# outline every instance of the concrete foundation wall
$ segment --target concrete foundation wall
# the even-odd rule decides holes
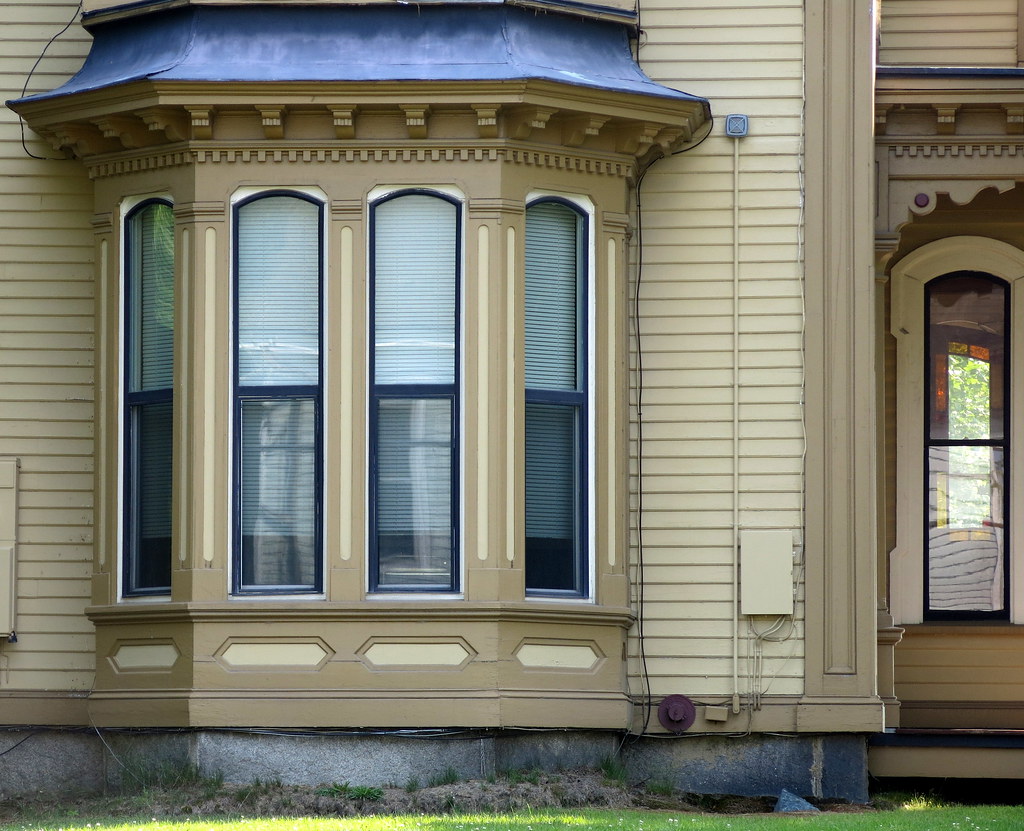
[[[438,736],[427,733],[400,735],[292,734],[238,731],[184,731],[170,732],[14,730],[0,733],[0,798],[44,791],[102,792],[133,780],[152,780],[153,771],[195,765],[204,776],[222,776],[226,783],[247,783],[257,780],[312,785],[333,782],[351,782],[363,785],[403,784],[414,777],[424,781],[450,767],[463,779],[482,778],[511,769],[541,768],[548,770],[593,767],[620,751],[631,781],[669,783],[683,792],[776,795],[784,788],[800,795],[861,801],[867,800],[866,743],[863,736],[748,736],[741,739],[703,736],[641,740],[621,746],[621,733],[557,731],[542,733],[469,731]]]

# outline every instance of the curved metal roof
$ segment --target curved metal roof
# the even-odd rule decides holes
[[[503,5],[419,5],[400,3],[386,6],[194,6],[92,24],[93,46],[81,70],[62,87],[21,100],[38,101],[145,79],[198,82],[381,81],[487,81],[544,79],[569,85],[707,104],[703,99],[660,85],[648,78],[633,59],[625,24]]]

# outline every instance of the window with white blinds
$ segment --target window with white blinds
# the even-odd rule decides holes
[[[532,203],[526,210],[525,313],[525,381],[526,417],[525,424],[526,586],[528,594],[582,596],[589,594],[585,549],[586,507],[586,422],[587,395],[585,366],[586,218],[575,206],[561,200],[547,199]]]
[[[370,460],[371,514],[371,591],[451,591],[457,589],[455,561],[457,523],[456,382],[458,375],[459,205],[433,193],[405,192],[376,203],[372,206],[371,355],[371,456]]]
[[[235,548],[233,592],[254,594],[318,592],[322,590],[321,524],[322,438],[321,340],[322,248],[322,204],[300,194],[276,191],[238,204],[235,214],[235,396],[234,419],[235,475]]]
[[[172,207],[165,201],[155,200],[144,202],[128,214],[125,221],[125,349],[124,544],[122,591],[127,596],[162,594],[170,592],[172,475],[174,298],[174,223]]]

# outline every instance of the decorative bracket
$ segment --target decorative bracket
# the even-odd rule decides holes
[[[662,131],[664,125],[648,122],[636,122],[624,126],[620,129],[616,144],[616,151],[641,156],[647,153],[651,148],[655,141],[656,136]]]
[[[886,134],[887,126],[887,118],[890,107],[886,105],[877,105],[875,109],[874,121],[875,125],[875,135],[880,136]]]
[[[128,116],[116,116],[112,115],[94,119],[93,123],[99,128],[104,138],[117,139],[126,149],[133,149],[152,143],[147,127],[141,120]]]
[[[331,110],[336,137],[339,139],[353,139],[355,136],[355,126],[354,122],[356,111],[356,107],[332,107]]]
[[[281,107],[276,107],[256,106],[260,113],[262,126],[265,138],[270,139],[281,139],[284,137],[283,114],[285,110]]]
[[[959,106],[935,106],[935,110],[937,114],[937,133],[941,135],[951,135],[956,133],[956,117]]]
[[[572,147],[581,146],[588,136],[596,136],[607,121],[607,117],[588,115],[581,115],[566,119],[563,128],[563,144]]]
[[[430,110],[429,106],[424,106],[418,105],[414,106],[400,105],[405,115],[406,123],[409,137],[413,139],[425,139],[427,136],[427,119]]]
[[[480,138],[495,138],[498,134],[498,107],[486,105],[472,105],[477,115],[477,124]]]
[[[76,155],[80,157],[101,153],[110,149],[110,142],[105,140],[103,135],[99,129],[91,124],[71,123],[64,123],[55,126],[48,136],[55,149],[69,148]]]
[[[154,132],[163,131],[166,137],[172,141],[182,141],[186,140],[188,133],[187,119],[178,111],[167,107],[152,107],[137,111],[138,115],[148,127],[149,130]]]
[[[1006,134],[1024,134],[1024,106],[1005,106],[1004,108],[1006,115]]]
[[[198,140],[207,140],[212,139],[212,109],[205,107],[200,108],[192,107],[185,107],[189,114],[192,138]]]
[[[526,107],[517,109],[506,117],[506,124],[509,137],[520,140],[527,139],[534,129],[543,129],[551,118],[558,110],[554,108],[538,107]]]

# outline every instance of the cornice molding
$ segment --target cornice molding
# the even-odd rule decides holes
[[[887,148],[889,155],[895,158],[962,158],[985,157],[1018,157],[1024,154],[1024,141],[965,141],[961,139],[953,141],[937,141],[931,139],[919,140],[891,140],[879,141],[878,144]]]
[[[172,167],[214,164],[386,163],[430,163],[453,162],[514,164],[628,178],[635,174],[635,161],[543,149],[536,149],[504,145],[478,146],[454,146],[450,144],[433,146],[384,146],[372,143],[359,147],[342,147],[312,146],[300,143],[289,147],[268,147],[260,145],[227,147],[194,145],[160,152],[133,151],[131,155],[117,154],[86,159],[89,178],[98,179]]]
[[[87,91],[52,100],[18,102],[16,107],[37,133],[59,150],[68,150],[88,164],[92,159],[137,150],[154,154],[184,143],[208,142],[231,147],[255,146],[274,151],[300,144],[334,150],[352,145],[359,153],[367,146],[410,145],[417,154],[442,152],[440,147],[478,142],[529,142],[536,151],[603,153],[645,163],[689,143],[706,123],[700,103],[582,88],[542,81],[498,85],[477,83],[451,84],[413,82],[332,89],[332,85],[256,84],[244,86],[136,82],[117,90]]]

